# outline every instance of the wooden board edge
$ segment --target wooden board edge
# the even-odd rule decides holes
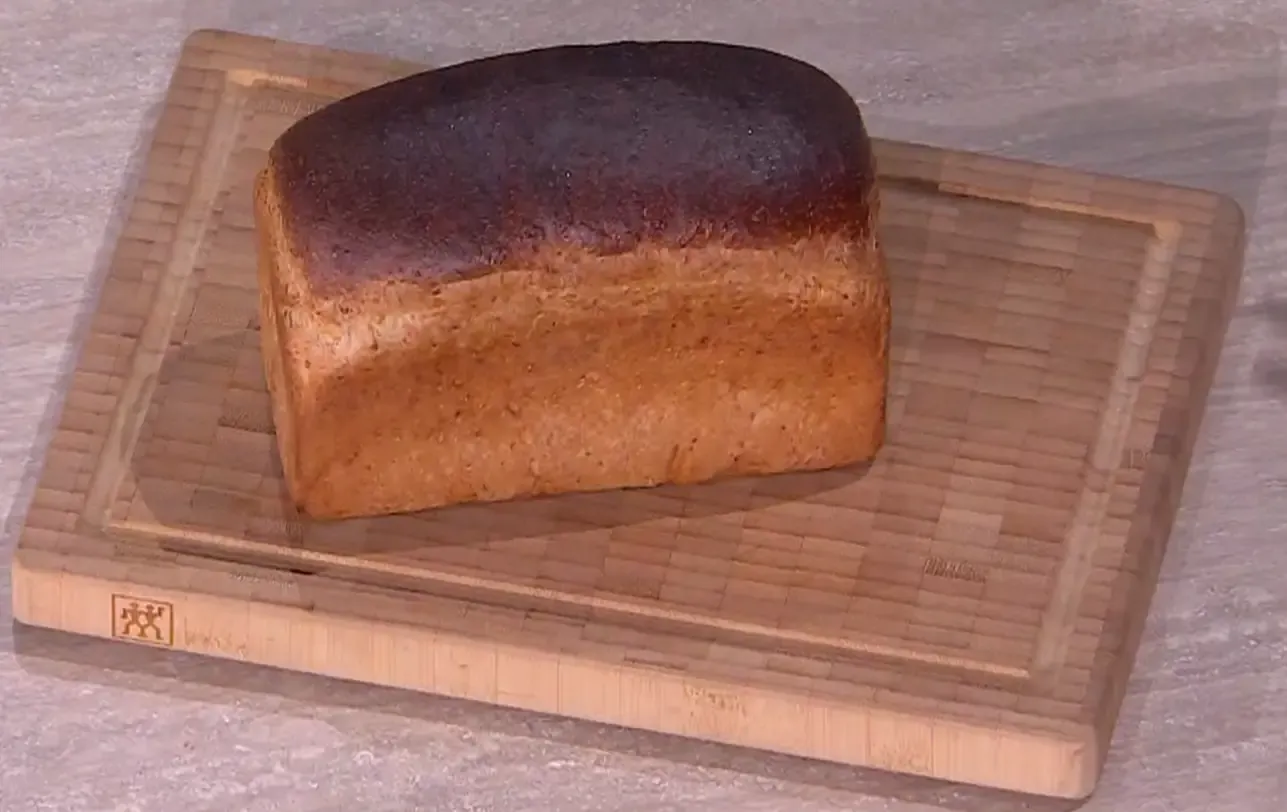
[[[86,576],[28,562],[19,547],[12,562],[13,618],[19,623],[71,633],[514,708],[846,764],[1049,797],[1083,799],[1095,789],[1102,762],[1097,733],[1087,725],[1077,738],[1046,736],[955,722],[871,705],[845,704],[781,690],[754,689],[715,679],[699,679],[631,663],[618,664],[567,656],[397,623],[353,618],[264,601],[162,588],[141,581]],[[211,570],[201,573],[206,582],[232,576]]]
[[[383,73],[388,72],[405,75],[430,69],[433,65],[378,53],[331,47],[320,44],[246,33],[228,29],[201,28],[193,30],[184,37],[175,66],[176,73],[185,68],[202,68],[203,56],[213,53],[232,58],[219,60],[221,69],[232,75],[231,80],[244,86],[258,80],[266,84],[302,90],[317,87],[298,76],[266,70],[251,59],[238,57],[261,57],[276,50],[293,51],[297,55],[314,58],[335,55],[359,63],[364,67],[372,67]],[[325,83],[323,90],[343,90],[338,83]],[[240,69],[248,70],[250,75],[236,76]]]
[[[1101,737],[1099,744],[1101,759],[1106,757],[1145,632],[1164,563],[1198,447],[1198,438],[1206,417],[1212,391],[1238,301],[1245,270],[1245,258],[1248,242],[1246,212],[1237,200],[1227,195],[1211,192],[1216,214],[1211,223],[1214,240],[1205,257],[1206,273],[1212,276],[1218,293],[1204,308],[1192,308],[1185,328],[1208,338],[1204,355],[1190,377],[1189,396],[1169,394],[1167,407],[1183,417],[1175,435],[1181,438],[1165,474],[1156,477],[1147,512],[1162,520],[1145,528],[1138,546],[1148,552],[1139,568],[1141,578],[1134,594],[1150,611],[1130,614],[1117,646],[1104,653],[1112,658],[1110,675],[1090,704],[1095,710],[1094,724]],[[1227,266],[1212,268],[1218,257],[1226,258]]]

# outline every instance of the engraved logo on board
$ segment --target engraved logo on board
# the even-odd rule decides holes
[[[174,624],[173,605],[168,602],[147,599],[121,594],[113,594],[111,600],[113,638],[161,647],[172,647],[174,643]]]
[[[951,560],[936,556],[928,557],[923,566],[923,571],[926,575],[962,581],[982,584],[987,582],[987,571],[965,561]]]
[[[251,107],[254,112],[278,115],[293,119],[298,119],[310,114],[324,107],[329,102],[319,98],[293,95],[287,96],[281,93],[267,92],[261,92],[252,99]]]
[[[1151,450],[1144,448],[1128,448],[1123,453],[1121,465],[1124,469],[1135,471],[1141,471],[1147,468],[1151,455]]]

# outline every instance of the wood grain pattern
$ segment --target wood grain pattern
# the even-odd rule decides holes
[[[143,181],[14,559],[15,616],[31,623],[858,764],[1065,797],[1090,792],[1107,746],[1174,512],[1237,283],[1243,231],[1238,208],[1211,194],[889,142],[878,145],[886,193],[883,233],[894,275],[896,326],[889,448],[869,473],[840,472],[454,509],[395,519],[308,526],[284,510],[257,353],[248,185],[273,137],[295,117],[334,97],[412,69],[409,64],[211,32],[188,41]]]

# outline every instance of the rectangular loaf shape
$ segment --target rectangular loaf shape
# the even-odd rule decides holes
[[[866,132],[812,116],[833,88],[806,72],[784,77],[753,48],[741,72],[762,83],[753,91],[703,78],[730,99],[752,91],[782,108],[756,130],[783,128],[762,157],[707,86],[701,112],[675,110],[687,102],[665,70],[688,74],[713,46],[683,44],[679,53],[637,45],[552,49],[491,60],[528,59],[521,80],[495,66],[455,80],[448,74],[489,60],[422,74],[339,102],[301,121],[275,145],[255,189],[261,296],[261,339],[285,481],[301,512],[315,518],[337,518],[417,510],[458,503],[827,468],[869,460],[884,442],[890,307],[887,275],[875,231],[878,201]],[[485,138],[503,138],[508,187],[493,249],[481,250],[474,230],[485,182],[461,177],[482,172],[479,162],[441,145],[461,128],[461,115]],[[610,124],[619,89],[638,85],[629,69],[653,81],[658,138],[670,145],[706,138],[702,153],[630,162],[653,148],[646,143],[613,144]],[[529,103],[559,116],[559,99],[534,98],[528,87],[548,87],[552,75],[583,112],[588,94],[604,101],[597,121],[564,100],[574,142],[556,153],[536,135],[504,129],[504,112]],[[573,175],[557,196],[535,169],[561,161],[587,177],[585,155],[603,151],[591,184]],[[423,147],[397,167],[389,133],[400,125]],[[441,102],[471,80],[491,93]],[[612,62],[614,47],[644,47],[644,53]],[[508,104],[495,103],[497,76],[507,76]],[[388,120],[363,140],[360,121]],[[594,87],[578,85],[588,68],[599,68]],[[484,260],[462,262],[463,244]]]

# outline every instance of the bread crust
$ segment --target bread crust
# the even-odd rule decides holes
[[[307,274],[318,290],[337,291],[371,278],[465,278],[524,261],[554,244],[569,244],[602,253],[623,253],[641,245],[771,247],[824,233],[862,241],[870,225],[866,199],[875,178],[870,143],[858,109],[843,87],[818,69],[798,60],[756,48],[694,42],[623,43],[556,47],[486,58],[406,77],[330,104],[292,125],[272,147],[271,158],[293,242],[308,260]]]
[[[437,188],[427,173],[390,159],[353,131],[362,112],[368,129],[387,132],[402,115],[435,122],[434,106],[417,93],[375,89],[371,99],[328,117],[326,107],[279,139],[255,187],[255,214],[259,233],[262,346],[286,484],[300,511],[315,518],[343,518],[555,493],[704,481],[723,476],[828,468],[870,459],[884,442],[890,308],[887,276],[874,228],[878,207],[870,145],[851,99],[839,113],[809,105],[791,121],[837,118],[782,175],[755,182],[756,167],[769,159],[748,141],[741,159],[726,150],[725,184],[686,184],[658,169],[650,177],[606,170],[599,191],[621,187],[618,204],[593,210],[560,204],[558,195],[525,197],[526,215],[505,220],[512,228],[480,237],[467,218],[432,219],[471,190],[461,177],[482,175],[486,166],[468,163]],[[772,54],[758,74],[782,95],[826,97],[811,67]],[[595,120],[577,130],[579,141],[611,160],[616,131]],[[399,165],[422,196],[399,204],[377,180]],[[561,63],[567,85],[603,66],[595,57]],[[518,179],[537,176],[538,159],[512,151],[509,168]],[[720,128],[746,127],[722,115],[704,124],[711,142],[734,143]],[[688,43],[689,65],[731,47]],[[362,146],[340,163],[329,139]],[[525,74],[550,82],[557,77],[534,68]],[[439,152],[429,150],[423,166],[438,167]],[[705,167],[691,154],[675,166]],[[411,228],[413,214],[435,228]]]

